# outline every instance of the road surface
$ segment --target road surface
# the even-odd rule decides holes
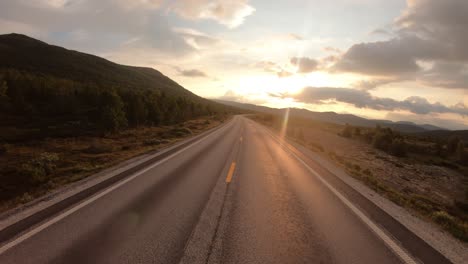
[[[34,232],[29,231],[19,236],[0,249],[0,263],[113,263],[178,263],[182,258],[199,219],[220,179],[226,186],[222,216],[219,217],[215,234],[205,234],[213,237],[205,263],[395,263],[410,262],[416,258],[405,260],[404,256],[424,256],[426,252],[408,252],[396,240],[386,241],[388,230],[381,234],[378,223],[369,222],[369,218],[348,200],[317,175],[300,159],[289,151],[265,128],[244,117],[237,116],[228,124],[171,156],[138,173],[122,184],[93,197],[67,212],[48,219]]]

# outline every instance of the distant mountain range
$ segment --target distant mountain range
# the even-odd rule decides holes
[[[388,120],[380,120],[368,119],[349,114],[340,114],[333,112],[316,112],[304,109],[292,108],[290,110],[290,116],[309,118],[313,120],[338,124],[348,124],[356,126],[369,127],[374,127],[378,125],[391,128],[398,131],[406,133],[421,133],[431,131],[450,131],[446,129],[428,124],[416,124],[412,122],[402,121],[395,122]],[[265,113],[277,114],[285,111],[283,109],[272,108],[268,107],[222,100],[215,100],[218,102],[231,106],[247,110]]]

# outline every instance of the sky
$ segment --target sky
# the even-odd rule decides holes
[[[429,123],[452,129],[468,129],[468,14],[468,0],[327,0],[294,0],[282,1],[260,0],[19,0],[1,0],[0,5],[0,33],[21,33],[56,45],[97,55],[121,64],[153,67],[200,96],[275,107],[295,107],[318,111],[331,111],[355,114],[367,118],[412,121],[418,123]]]

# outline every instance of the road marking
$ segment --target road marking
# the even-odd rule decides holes
[[[265,129],[265,130],[274,140],[278,142],[280,146],[285,147],[284,149],[297,159],[301,164],[318,179],[334,194],[363,222],[389,247],[404,263],[411,264],[415,264],[419,263],[404,249],[398,244],[378,226],[359,209],[355,206],[345,197],[325,180],[313,169],[290,149],[286,144],[280,141],[271,133]]]
[[[236,164],[235,162],[232,162],[230,168],[226,179],[226,183],[230,183],[231,181],[235,170]]]
[[[204,141],[212,136],[220,133],[220,132],[225,130],[227,126],[216,131],[212,134],[210,134],[196,141],[182,149],[145,168],[137,172],[131,176],[111,186],[103,191],[92,197],[63,212],[46,222],[34,228],[15,239],[7,243],[0,248],[0,255],[1,255],[8,250],[19,244],[50,226],[56,223],[77,211],[102,197],[118,188],[134,179],[140,175],[164,163],[172,158]]]
[[[243,140],[243,137],[240,137],[240,142],[244,141]]]

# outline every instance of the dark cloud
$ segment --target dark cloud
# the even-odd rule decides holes
[[[199,77],[205,78],[209,76],[204,72],[200,70],[195,69],[191,69],[187,70],[178,69],[178,71],[181,76],[190,77],[194,78]]]
[[[417,37],[405,37],[403,38],[395,38],[388,41],[355,44],[345,53],[335,65],[334,69],[342,71],[361,73],[369,75],[390,76],[415,73],[421,70],[416,61],[417,55],[423,56],[426,55],[422,49],[425,43]],[[430,48],[426,47],[426,50]]]
[[[401,110],[408,111],[416,114],[445,113],[459,114],[463,116],[468,116],[468,109],[464,104],[459,104],[452,106],[446,106],[439,103],[430,103],[427,99],[417,96],[413,96],[401,101],[389,98],[382,98],[373,96],[367,91],[348,88],[313,87],[307,87],[297,94],[291,94],[281,95],[284,97],[291,97],[300,102],[315,104],[322,104],[329,103],[329,100],[350,104],[358,108],[365,108],[369,109],[390,111]]]
[[[382,35],[389,36],[393,34],[388,30],[380,28],[376,29],[370,32],[370,35]]]
[[[429,70],[425,71],[419,76],[418,75],[418,80],[427,85],[448,88],[454,88],[463,89],[468,87],[468,65],[452,62],[436,62]]]
[[[352,85],[355,87],[364,90],[371,90],[379,86],[394,82],[398,81],[402,81],[402,79],[393,79],[389,78],[391,79],[378,79],[362,80],[357,82]]]
[[[356,44],[347,50],[331,70],[360,73],[367,75],[394,77],[411,78],[422,81],[428,85],[450,88],[459,88],[468,89],[465,70],[468,63],[468,50],[466,46],[468,39],[468,1],[452,0],[413,0],[408,2],[408,7],[396,21],[393,25],[393,37],[385,41]],[[435,63],[435,66],[428,70],[421,68],[419,62],[426,62]],[[450,67],[456,70],[450,74],[445,70]]]
[[[292,57],[290,61],[292,65],[296,66],[298,68],[298,72],[301,73],[308,73],[317,70],[319,64],[317,60],[305,57]]]

